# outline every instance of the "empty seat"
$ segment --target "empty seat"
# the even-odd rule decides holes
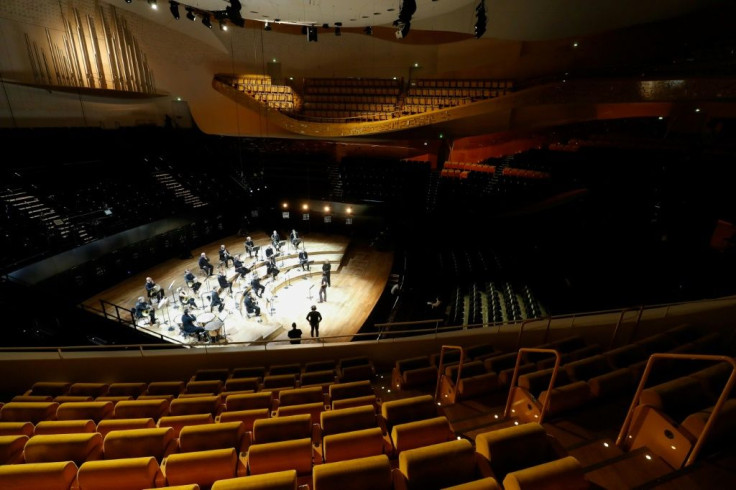
[[[94,398],[105,395],[107,393],[109,385],[106,383],[74,383],[70,386],[67,394],[73,396],[90,396]]]
[[[422,356],[407,359],[397,360],[392,371],[392,384],[395,389],[414,389],[436,384],[437,380],[437,367],[432,364],[428,356]]]
[[[62,403],[58,406],[55,417],[59,420],[69,420],[90,419],[97,423],[102,420],[113,416],[114,406],[112,402],[106,401],[90,401],[86,402],[70,402]]]
[[[214,418],[220,411],[220,396],[212,395],[214,396],[206,396],[187,398],[179,398],[172,400],[169,408],[169,412],[171,416],[209,413]]]
[[[53,398],[55,399],[52,400],[60,404],[70,402],[82,402],[93,401],[94,397],[87,395],[61,395]]]
[[[454,439],[455,435],[450,426],[448,419],[444,416],[402,423],[394,425],[391,431],[391,438],[396,454],[406,450],[439,443]]]
[[[25,435],[29,437],[33,436],[34,428],[34,424],[30,422],[0,422],[0,436],[11,435]]]
[[[270,410],[273,404],[273,393],[269,391],[268,391],[249,394],[239,394],[226,396],[225,405],[226,411],[232,411],[249,410],[266,408]]]
[[[146,418],[150,418],[157,420],[168,413],[170,404],[169,400],[165,399],[150,399],[146,400],[131,400],[121,401],[114,405],[114,417],[123,419]]]
[[[401,452],[399,456],[398,469],[393,480],[395,490],[417,490],[446,488],[474,481],[482,478],[476,459],[475,452],[471,443],[465,439],[460,439],[409,450]],[[494,488],[494,482],[488,482],[492,484],[484,488]],[[495,488],[499,488],[496,484]]]
[[[55,420],[57,411],[59,404],[56,402],[9,402],[0,407],[0,421],[7,422],[30,422],[34,424],[44,420]]]
[[[247,457],[248,474],[261,474],[292,469],[296,470],[298,475],[307,475],[312,471],[313,457],[312,441],[310,437],[298,439],[292,439],[275,442],[253,444],[249,447]]]
[[[107,395],[110,396],[131,396],[135,398],[146,392],[147,387],[147,383],[143,382],[129,382],[125,383],[121,382],[122,383],[112,383],[109,385]]]
[[[16,395],[9,401],[18,402],[49,402],[54,401],[54,397],[45,395]]]
[[[327,463],[315,466],[312,473],[312,490],[342,490],[348,488],[352,490],[392,490],[392,469],[388,458],[385,454],[363,458],[337,462]]]
[[[210,394],[214,395],[219,394],[222,390],[223,382],[219,380],[203,380],[199,381],[191,381],[186,384],[185,392],[183,393],[190,394]]]
[[[257,366],[253,367],[245,367],[233,368],[230,378],[243,378],[256,377],[262,380],[265,375],[266,371],[265,367],[261,366]]]
[[[280,375],[287,374],[297,374],[301,373],[301,365],[296,363],[292,364],[276,365],[271,366],[268,370],[268,376]]]
[[[230,374],[230,370],[226,368],[213,368],[211,369],[198,369],[192,377],[191,381],[199,381],[218,380],[224,383],[228,378]]]
[[[382,431],[380,427],[374,427],[365,429],[339,433],[324,436],[322,442],[322,458],[324,462],[333,462],[379,455],[386,452],[386,446]]]
[[[208,413],[204,414],[198,414],[174,416],[167,416],[161,417],[157,423],[157,427],[170,427],[174,429],[175,437],[179,437],[180,432],[183,427],[191,425],[196,425],[213,423],[214,419],[211,414]]]
[[[535,490],[552,489],[581,490],[589,488],[590,484],[585,478],[581,463],[575,458],[570,456],[508,473],[503,480],[503,490]]]
[[[281,375],[270,375],[264,376],[261,386],[261,390],[271,390],[276,391],[282,389],[296,388],[296,374],[283,374]]]
[[[291,469],[278,472],[273,472],[261,475],[254,475],[216,481],[210,490],[297,490],[297,474],[296,470]]]
[[[337,369],[337,363],[333,360],[325,360],[321,361],[314,361],[305,363],[302,369],[302,373],[306,373],[320,371],[331,371],[335,372]]]
[[[271,413],[271,411],[267,408],[263,408],[261,409],[233,411],[224,411],[217,417],[216,421],[220,423],[238,421],[243,422],[245,430],[248,432],[252,431],[255,420],[269,418]]]
[[[24,459],[24,449],[25,445],[29,439],[29,437],[25,435],[5,435],[0,437],[0,465],[8,465],[12,464],[23,463]]]
[[[289,405],[277,408],[275,416],[278,417],[290,416],[300,414],[306,414],[310,415],[312,424],[319,425],[320,416],[326,406],[320,402],[316,402],[314,403],[309,403],[297,405]]]
[[[141,429],[148,428],[152,428],[156,426],[156,422],[151,418],[132,418],[128,419],[109,419],[101,420],[97,425],[97,431],[104,437],[110,432],[116,430]]]
[[[167,485],[172,486],[196,483],[202,487],[210,488],[216,481],[241,476],[245,476],[246,472],[245,466],[240,462],[236,450],[232,448],[172,454],[165,459],[161,466],[165,476]]]
[[[34,435],[49,434],[84,433],[85,432],[89,433],[97,431],[96,425],[93,420],[59,420],[55,421],[42,421],[35,425]]]
[[[334,370],[324,370],[320,371],[302,372],[299,379],[299,383],[301,387],[315,386],[318,385],[322,387],[326,387],[333,383],[337,382],[337,377]]]
[[[293,439],[299,439],[312,436],[312,424],[310,415],[306,414],[283,417],[255,420],[253,427],[253,442],[258,444],[283,441]]]
[[[606,373],[612,370],[607,358],[603,355],[596,355],[567,363],[563,367],[571,380],[579,381],[584,380],[586,381],[592,378]]]
[[[411,397],[387,401],[381,405],[381,415],[387,430],[390,432],[394,425],[419,420],[433,418],[439,415],[438,408],[432,396],[428,395],[420,395],[422,396]]]
[[[184,391],[185,385],[184,381],[161,381],[159,382],[152,382],[148,384],[146,395],[172,395],[174,398]]]
[[[278,394],[274,407],[280,407],[292,405],[298,405],[312,403],[320,403],[324,404],[324,396],[321,387],[309,387],[305,388],[301,388],[285,390],[281,390]]]
[[[8,490],[29,490],[33,489],[54,490],[69,490],[76,478],[78,469],[76,464],[70,460],[60,462],[15,464],[9,465],[0,465],[0,488]]]
[[[340,382],[347,382],[365,380],[371,380],[375,373],[373,366],[368,364],[363,365],[358,365],[342,367],[339,372],[338,378]]]
[[[179,435],[179,448],[180,452],[185,452],[200,451],[214,449],[232,448],[236,449],[239,453],[247,448],[246,439],[246,430],[243,422],[239,421],[227,422],[187,426],[182,428]]]
[[[129,457],[131,458],[91,461],[85,462],[78,469],[75,487],[81,490],[123,490],[161,487],[165,485],[165,480],[156,459],[152,457]]]
[[[229,378],[225,383],[223,390],[226,391],[251,391],[256,392],[259,388],[259,377],[249,377],[247,378]]]
[[[331,402],[331,408],[334,410],[345,408],[363,406],[369,405],[375,408],[379,403],[378,398],[374,395],[369,395],[367,396],[335,400]]]
[[[98,433],[77,433],[71,434],[40,435],[31,437],[27,442],[24,449],[25,462],[34,463],[68,461],[74,461],[78,466],[89,460],[101,459],[103,452],[103,443],[102,436]]]
[[[338,383],[330,385],[328,390],[329,398],[333,403],[337,400],[342,400],[352,398],[368,396],[375,396],[375,393],[369,380],[364,380],[360,381],[356,381],[343,383]]]
[[[152,428],[118,430],[109,432],[104,438],[103,449],[105,459],[134,458],[148,456],[153,457],[159,462],[177,450],[177,442],[174,429],[170,427]]]
[[[322,412],[320,418],[320,424],[322,437],[335,434],[378,427],[378,420],[373,406],[359,406]]]
[[[35,382],[25,394],[28,395],[36,395],[51,396],[53,397],[66,394],[72,384],[68,382]]]

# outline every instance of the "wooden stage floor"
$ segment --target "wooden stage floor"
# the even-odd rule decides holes
[[[223,323],[218,340],[205,345],[228,345],[261,341],[286,341],[292,321],[303,331],[303,343],[310,342],[310,328],[305,318],[312,305],[316,305],[323,318],[320,327],[320,341],[348,341],[360,330],[386,287],[393,263],[393,252],[379,252],[365,244],[353,243],[345,236],[311,233],[303,237],[310,261],[310,272],[302,271],[298,263],[297,252],[288,242],[282,248],[283,255],[277,258],[277,265],[281,271],[275,281],[265,280],[266,270],[264,260],[250,259],[245,251],[243,237],[231,236],[191,251],[192,258],[183,260],[174,258],[133,276],[118,284],[84,301],[85,306],[101,314],[100,299],[121,307],[121,317],[130,321],[130,311],[139,296],[146,296],[145,279],[149,276],[166,291],[166,299],[156,310],[156,325],[150,326],[147,320],[138,320],[138,329],[173,343],[197,344],[181,336],[177,322],[184,311],[178,300],[177,287],[187,288],[184,279],[184,270],[189,268],[203,284],[195,298],[198,308],[194,315],[201,316],[210,309],[202,309],[203,302],[202,295],[218,286],[216,278],[219,261],[218,250],[223,243],[232,255],[240,255],[245,265],[250,267],[255,262],[254,270],[261,278],[266,290],[258,302],[261,309],[261,318],[247,317],[242,300],[243,291],[250,282],[251,274],[233,282],[233,294],[220,293],[226,308],[220,313],[215,312]],[[318,293],[323,261],[331,262],[331,286],[327,290],[327,302],[318,304]],[[215,268],[214,274],[206,281],[197,264],[200,252],[205,252]],[[256,246],[261,246],[261,253],[270,243],[269,237],[263,232],[251,234]],[[231,265],[226,272],[228,279],[236,275]],[[108,313],[113,313],[107,305]]]

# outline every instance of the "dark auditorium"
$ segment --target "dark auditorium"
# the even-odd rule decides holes
[[[710,490],[736,486],[736,63],[736,3],[732,0],[279,0],[1,0],[0,5],[0,139],[6,151],[0,171],[0,300],[0,490],[679,490]]]

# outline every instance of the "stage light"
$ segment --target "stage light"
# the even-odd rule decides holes
[[[132,3],[132,0],[125,0],[125,3],[129,3],[128,4]]]
[[[307,29],[307,38],[308,42],[317,42],[318,40],[318,34],[317,27],[312,26]]]
[[[303,204],[302,207],[303,210],[306,211],[309,209],[308,204]]]
[[[170,1],[170,11],[172,15],[176,20],[180,19],[179,7],[179,3],[175,1]]]
[[[206,26],[207,28],[212,29],[212,25],[210,21],[210,16],[211,15],[207,14],[205,15],[204,15],[202,20],[202,24]]]
[[[264,28],[265,31],[271,31],[272,29],[269,22],[266,22]]]
[[[346,211],[346,212],[348,215],[352,214],[352,208],[350,207],[348,207]]]
[[[288,204],[287,202],[283,202],[282,204],[282,208],[286,209],[288,208]]]
[[[157,0],[148,0],[148,3],[152,9],[156,10],[158,9]]]
[[[364,33],[368,35],[372,35],[372,27],[370,26],[366,26],[364,29]]]
[[[226,22],[224,20],[220,19],[219,22],[219,27],[221,31],[227,31],[228,29]]]
[[[330,207],[328,206],[324,206],[324,211],[325,213],[329,213],[330,211]]]
[[[186,9],[187,13],[186,16],[188,20],[195,21],[196,19],[196,17],[194,13],[193,12],[192,8],[188,7]]]
[[[477,39],[483,36],[486,31],[487,21],[486,9],[485,4],[485,0],[481,0],[476,9],[476,22],[474,26],[474,37]]]
[[[335,27],[335,36],[341,36],[341,28],[339,27]]]

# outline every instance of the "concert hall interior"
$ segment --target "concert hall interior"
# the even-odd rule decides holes
[[[0,488],[243,488],[356,489],[513,488],[708,489],[735,484],[736,282],[736,29],[736,3],[729,0],[568,0],[283,0],[3,0],[0,6],[0,135],[5,151],[1,174],[0,277],[3,334],[0,345]]]

